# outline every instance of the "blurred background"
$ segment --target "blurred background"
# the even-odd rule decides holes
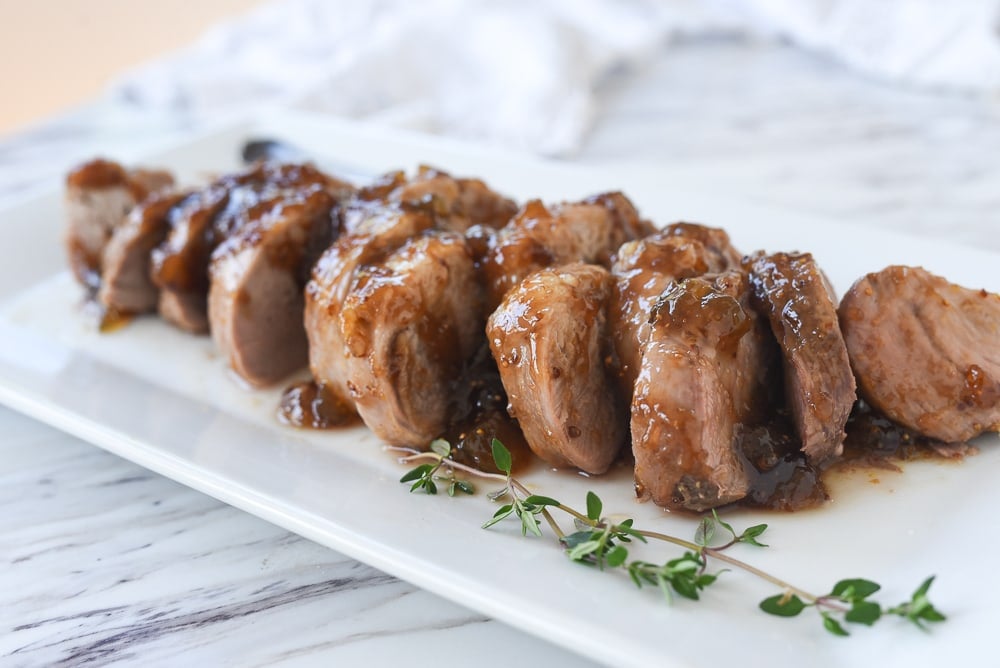
[[[285,106],[581,162],[633,160],[656,163],[685,181],[842,218],[876,217],[881,225],[1000,249],[1000,235],[983,232],[983,214],[1000,208],[1000,0],[546,0],[218,0],[139,2],[120,0],[0,1],[0,197],[59,180],[68,165],[93,155],[141,154],[218,123]]]
[[[71,0],[35,2],[20,0],[0,0],[0,89],[5,91],[0,109],[0,134],[5,134],[31,122],[72,107],[100,94],[109,83],[127,69],[195,41],[210,25],[261,4],[263,0],[201,0],[195,4],[187,0],[161,0],[155,3],[130,0]]]
[[[916,91],[997,98],[1000,88],[1000,1],[970,0],[948,3],[929,0],[655,0],[505,0],[347,1],[168,0],[152,3],[121,0],[68,0],[34,3],[0,0],[0,84],[6,95],[0,109],[1,134],[99,96],[107,96],[127,107],[200,119],[253,110],[269,104],[288,104],[424,130],[495,142],[537,153],[566,156],[577,153],[619,88],[692,42],[721,41],[791,46],[804,58],[820,58],[863,79]]]

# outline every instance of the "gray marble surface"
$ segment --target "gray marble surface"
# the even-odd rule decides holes
[[[8,410],[0,408],[0,660],[0,665],[101,665],[113,663],[274,665],[436,665],[458,659],[481,665],[583,665],[583,658],[448,602]],[[1000,100],[940,96],[903,90],[864,80],[833,64],[788,48],[720,40],[685,43],[666,50],[652,68],[608,80],[603,87],[604,113],[578,160],[594,163],[625,158],[656,162],[680,173],[698,173],[718,184],[720,193],[742,193],[776,205],[829,214],[831,221],[861,222],[1000,251]],[[104,101],[0,140],[0,204],[57,183],[68,164],[96,153],[135,152],[189,132],[196,123],[181,116],[152,117]]]

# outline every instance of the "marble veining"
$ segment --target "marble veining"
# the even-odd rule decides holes
[[[161,665],[434,665],[468,659],[480,666],[521,665],[578,666],[583,658],[439,598],[0,407],[0,659],[3,666],[144,664]],[[603,114],[578,160],[591,163],[632,159],[655,162],[668,171],[709,176],[722,192],[738,193],[769,203],[1000,251],[1000,100],[919,93],[870,82],[823,60],[782,47],[727,40],[697,40],[666,49],[653,66],[603,83]],[[105,100],[0,141],[0,204],[24,192],[57,183],[68,164],[96,153],[127,157],[190,130],[197,122],[182,115],[155,117]]]
[[[413,644],[507,645],[506,657],[486,658],[485,666],[540,657],[558,666],[577,659],[558,649],[280,529],[13,412],[0,408],[0,423],[6,437],[0,441],[0,531],[0,666],[99,665],[137,661],[174,665],[187,662],[249,665],[298,664],[395,660],[409,653]]]

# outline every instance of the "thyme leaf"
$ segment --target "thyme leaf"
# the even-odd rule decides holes
[[[824,629],[838,638],[851,635],[844,624],[873,626],[888,615],[903,618],[926,632],[928,624],[946,621],[946,616],[936,609],[927,596],[935,576],[927,577],[906,602],[886,608],[870,598],[882,589],[877,582],[861,578],[840,579],[826,595],[814,595],[725,552],[737,544],[768,547],[758,540],[767,529],[767,524],[757,524],[738,531],[714,510],[700,519],[692,541],[662,533],[635,528],[633,518],[615,521],[603,516],[604,504],[595,492],[587,492],[584,513],[553,498],[532,493],[512,475],[513,463],[510,451],[496,438],[491,443],[492,456],[499,474],[480,471],[452,459],[452,445],[440,438],[430,443],[428,452],[394,446],[389,449],[407,453],[400,461],[419,464],[400,477],[400,483],[410,483],[410,491],[435,495],[441,482],[449,495],[476,493],[471,483],[457,474],[501,481],[504,486],[488,494],[489,499],[501,504],[482,527],[487,530],[510,518],[518,520],[522,535],[542,536],[542,519],[552,530],[569,560],[595,569],[624,572],[637,587],[655,586],[669,602],[676,597],[699,601],[704,590],[714,584],[724,569],[714,573],[707,572],[710,560],[716,560],[747,572],[780,588],[782,592],[766,598],[757,605],[763,612],[780,617],[796,617],[810,607],[817,611]],[[685,549],[682,554],[661,564],[630,558],[628,545],[634,541],[646,543],[650,540],[666,542]],[[559,511],[572,518],[575,531],[565,534],[550,511]],[[723,542],[714,542],[721,533]]]

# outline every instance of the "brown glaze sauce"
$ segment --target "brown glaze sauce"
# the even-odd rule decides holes
[[[173,209],[170,223],[171,235],[153,254],[154,280],[159,287],[179,292],[207,292],[209,285],[208,267],[211,255],[221,243],[267,213],[278,217],[285,206],[301,205],[310,196],[330,198],[329,194],[317,195],[318,191],[330,185],[329,178],[308,164],[259,163],[243,172],[222,177],[207,187],[195,193],[186,201]]]
[[[507,414],[507,397],[500,380],[499,373],[486,345],[484,346],[455,385],[454,400],[451,413],[453,418],[446,429],[439,437],[448,441],[452,446],[453,458],[459,462],[486,472],[498,472],[492,459],[492,440],[499,439],[511,453],[513,471],[523,472],[534,458],[515,419]],[[283,392],[277,414],[279,422],[293,427],[320,430],[353,426],[360,423],[356,412],[334,394],[312,380],[295,383]]]
[[[711,332],[719,338],[721,351],[734,351],[741,338],[753,327],[753,322],[737,298],[726,292],[726,286],[718,283],[729,275],[723,274],[713,284],[702,278],[687,279],[676,284],[661,296],[654,305],[649,320],[651,324],[659,324],[667,330],[688,327],[693,323],[698,323],[704,332]]]
[[[152,191],[169,186],[174,180],[167,172],[140,169],[128,170],[118,163],[98,158],[79,166],[67,175],[66,184],[68,188],[78,188],[90,190],[100,190],[114,188],[126,188],[136,202],[143,201]]]
[[[102,189],[128,185],[128,175],[125,169],[118,163],[102,159],[95,159],[76,168],[68,174],[66,181],[68,187],[95,189]]]
[[[135,316],[131,313],[118,310],[110,307],[106,308],[102,308],[98,328],[101,333],[111,333],[120,330],[129,324]]]
[[[928,459],[953,460],[963,452],[922,436],[889,420],[862,401],[857,401],[849,420],[843,456],[823,466],[812,465],[805,458],[787,412],[781,411],[766,424],[742,428],[736,439],[750,469],[750,493],[734,506],[788,512],[818,507],[830,498],[823,480],[829,472],[864,469],[898,470],[902,462]],[[495,437],[511,451],[514,472],[524,472],[535,460],[516,420],[507,414],[507,398],[494,362],[485,348],[476,357],[456,386],[456,396],[452,412],[454,418],[440,437],[451,444],[454,460],[485,472],[498,472],[492,459],[492,442]],[[361,423],[355,411],[322,386],[310,380],[291,385],[283,394],[278,412],[278,421],[293,427],[320,430],[354,426]],[[622,455],[623,461],[631,455],[627,452]]]
[[[868,469],[899,470],[903,462],[918,460],[954,460],[964,454],[963,450],[923,436],[886,418],[860,399],[854,406],[846,427],[847,435],[842,456],[829,463],[817,467],[807,462],[800,449],[800,443],[786,414],[781,413],[768,424],[744,429],[739,438],[742,450],[751,467],[751,490],[747,497],[735,505],[746,507],[782,511],[796,511],[818,506],[829,498],[823,479],[830,473]]]
[[[985,403],[983,397],[985,382],[985,372],[977,365],[973,364],[968,366],[964,375],[964,388],[959,401],[968,406],[980,407]]]
[[[767,424],[742,429],[738,438],[741,449],[750,466],[750,490],[748,495],[737,504],[746,507],[783,511],[794,511],[818,506],[829,498],[821,477],[821,472],[809,464],[800,448],[801,444],[787,416],[779,414]]]
[[[356,412],[325,387],[311,380],[294,384],[285,390],[281,398],[278,413],[278,420],[284,424],[299,428],[319,430],[351,426],[360,422]]]
[[[907,461],[932,459],[941,460],[954,460],[964,450],[957,450],[940,441],[922,435],[890,420],[860,399],[854,406],[846,427],[847,433],[843,455],[827,468],[831,470],[866,468],[899,469],[899,464]]]
[[[455,398],[451,413],[453,417],[449,425],[440,437],[452,444],[454,460],[486,472],[498,472],[492,459],[492,442],[495,437],[511,452],[513,472],[523,472],[535,458],[526,442],[516,419],[510,417],[507,411],[508,399],[501,382],[498,370],[486,344],[479,351],[465,373],[455,384]]]

